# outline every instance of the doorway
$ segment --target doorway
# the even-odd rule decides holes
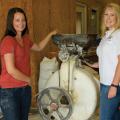
[[[76,7],[76,34],[86,34],[87,32],[87,9],[86,5],[82,4],[79,2],[77,2]]]

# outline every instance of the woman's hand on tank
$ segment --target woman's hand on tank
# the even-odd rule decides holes
[[[49,33],[50,36],[55,35],[59,32],[56,30],[54,30]]]
[[[99,66],[98,67],[98,62],[92,64],[87,62],[87,61],[84,60],[83,62],[90,67],[94,68],[98,68]]]
[[[99,68],[98,62],[94,63],[90,66],[94,68]]]

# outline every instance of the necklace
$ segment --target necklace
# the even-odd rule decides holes
[[[108,37],[105,37],[110,41],[111,40],[113,33],[114,33],[118,30],[116,29],[112,31]]]

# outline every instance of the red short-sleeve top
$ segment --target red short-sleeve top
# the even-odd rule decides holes
[[[23,36],[23,43],[24,45],[22,46],[18,43],[14,37],[10,36],[5,36],[0,45],[0,51],[1,59],[2,69],[0,79],[0,87],[5,88],[14,88],[19,87],[26,86],[28,83],[21,80],[17,80],[14,78],[7,72],[6,67],[5,61],[4,59],[4,55],[8,53],[13,53],[14,55],[14,57],[15,67],[23,73],[28,76],[30,76],[31,72],[30,61],[30,48],[32,47],[33,43],[29,38],[28,35],[24,35],[26,36]]]

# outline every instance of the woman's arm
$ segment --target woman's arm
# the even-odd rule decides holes
[[[109,90],[108,97],[108,98],[112,98],[112,97],[116,96],[117,90],[117,86],[119,85],[120,81],[120,54],[118,57],[118,62],[115,73],[114,78],[112,82],[112,84]],[[115,86],[116,86],[116,87],[115,88]]]
[[[119,84],[120,80],[120,54],[118,57],[118,62],[115,73],[114,78],[112,84],[117,85]]]
[[[83,61],[84,63],[90,67],[95,68],[99,68],[99,66],[98,62],[96,62],[92,64],[88,63],[87,61]]]
[[[40,51],[44,49],[44,48],[50,40],[52,35],[54,35],[58,32],[55,30],[51,32],[41,41],[40,41],[38,45],[37,44],[33,44],[33,45],[31,49],[35,51]]]
[[[12,53],[8,53],[4,55],[5,63],[7,71],[11,76],[17,80],[28,82],[30,85],[30,77],[26,75],[21,72],[15,67],[14,58],[14,54]]]

